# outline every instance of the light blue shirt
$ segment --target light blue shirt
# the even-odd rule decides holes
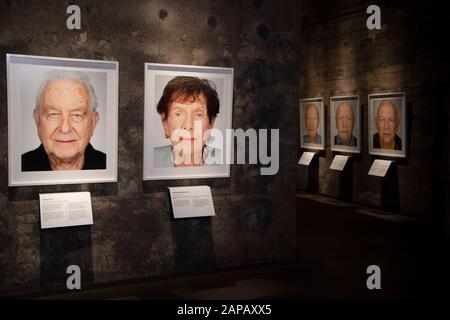
[[[316,144],[322,144],[322,139],[320,135],[318,133],[316,136]],[[310,143],[309,140],[309,135],[304,135],[303,138],[303,143]]]
[[[349,145],[350,146],[355,146],[356,148],[357,144],[357,138],[352,135],[351,137],[351,141]],[[343,145],[341,141],[341,139],[339,135],[337,135],[334,137],[335,143],[335,145]]]
[[[172,145],[167,145],[153,148],[153,167],[174,167],[172,155]],[[208,163],[214,160],[207,160],[211,157],[218,160],[216,161],[223,161],[221,150],[210,146],[206,146],[206,150],[204,157],[205,165],[220,165],[224,163]]]

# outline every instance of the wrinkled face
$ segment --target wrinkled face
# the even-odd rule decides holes
[[[341,103],[338,107],[336,111],[336,126],[341,140],[348,141],[351,137],[353,130],[354,120],[353,111],[350,105],[346,103]]]
[[[305,121],[307,132],[310,137],[313,137],[317,135],[317,131],[319,124],[319,114],[318,110],[316,106],[311,104],[307,106],[305,114]]]
[[[383,143],[388,144],[393,143],[394,139],[399,127],[399,121],[397,117],[395,106],[389,101],[385,101],[379,106],[376,119],[376,128],[381,139]]]
[[[98,120],[98,113],[91,111],[89,94],[85,86],[81,83],[77,81],[68,79],[57,78],[49,82],[45,88],[41,98],[39,108],[34,110],[33,116],[37,127],[39,137],[44,147],[47,154],[63,161],[68,161],[81,155],[83,155],[93,133]]]
[[[200,96],[187,98],[183,97],[174,101],[169,105],[167,117],[163,114],[161,115],[166,138],[170,138],[172,145],[182,143],[185,154],[194,152],[194,142],[196,147],[202,147],[207,138],[207,133],[205,136],[205,132],[213,127],[215,121],[214,117],[210,123],[207,111],[207,101],[203,94],[198,95]],[[194,133],[194,128],[196,129]]]

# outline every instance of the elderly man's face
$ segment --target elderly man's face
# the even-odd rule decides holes
[[[33,115],[37,126],[38,134],[47,154],[62,161],[70,161],[83,155],[93,133],[98,120],[98,113],[92,111],[90,106],[91,104],[88,91],[82,83],[74,80],[58,78],[50,81],[45,88],[41,99],[39,108],[34,111]]]
[[[163,114],[161,115],[162,119],[166,138],[170,138],[173,146],[182,143],[182,148],[185,154],[192,153],[195,151],[193,147],[202,148],[207,138],[207,133],[205,136],[205,132],[213,127],[215,121],[214,117],[210,123],[207,111],[207,101],[203,94],[201,94],[195,98],[191,97],[187,99],[181,98],[173,102],[169,105],[167,117]],[[194,127],[196,130],[194,133]]]
[[[378,132],[381,141],[385,144],[390,144],[394,142],[395,136],[398,130],[399,126],[399,121],[397,117],[395,106],[391,102],[387,101],[381,104],[378,109],[376,120],[376,128]]]
[[[336,111],[336,125],[338,132],[338,134],[343,142],[348,142],[351,138],[353,131],[354,119],[352,107],[346,103],[341,103],[338,107]]]
[[[319,124],[319,115],[317,107],[314,105],[309,105],[306,110],[305,115],[305,122],[308,134],[310,137],[314,137],[317,135],[317,131]]]

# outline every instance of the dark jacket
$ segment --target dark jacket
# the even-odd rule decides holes
[[[378,133],[375,133],[373,136],[373,148],[381,148],[380,142],[380,138]],[[395,141],[394,150],[402,150],[402,142],[401,138],[397,135],[395,135]]]
[[[31,171],[52,171],[48,157],[42,144],[36,149],[25,153],[21,155],[22,164],[22,172]],[[91,144],[87,145],[84,156],[85,160],[82,170],[106,169],[106,154],[102,152],[98,151],[93,148]]]

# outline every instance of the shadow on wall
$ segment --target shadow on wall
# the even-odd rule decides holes
[[[65,288],[67,279],[70,275],[65,272],[70,265],[76,265],[80,267],[82,283],[87,284],[92,283],[94,279],[93,272],[92,247],[92,230],[91,226],[83,226],[79,227],[73,227],[50,229],[41,230],[40,235],[40,284],[42,289],[55,288]]]

